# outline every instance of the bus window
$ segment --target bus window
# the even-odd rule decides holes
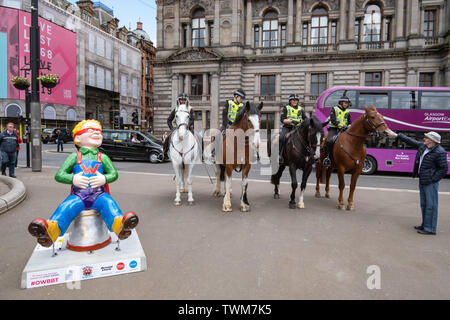
[[[352,102],[352,106],[353,108],[357,108],[356,103],[356,91],[354,90],[337,90],[329,95],[326,99],[324,106],[326,108],[332,108],[337,105],[339,100],[344,94],[344,92],[347,96]]]
[[[441,146],[448,152],[450,152],[450,132],[439,132],[439,133],[441,136]]]
[[[396,138],[391,137],[382,135],[378,137],[374,135],[370,135],[366,140],[366,147],[368,148],[385,149],[404,149],[404,147],[399,145],[400,140]]]
[[[391,108],[394,109],[417,109],[418,104],[417,99],[418,101],[418,95],[417,91],[392,91],[392,97]]]
[[[432,92],[427,92],[425,91],[421,93],[421,109],[429,109],[440,110],[444,109],[449,110],[450,108],[450,92],[440,92],[436,91]]]
[[[389,108],[389,97],[387,92],[377,92],[371,91],[373,92],[360,92],[359,99],[359,107],[361,108],[365,105],[368,107],[374,106],[378,109],[385,109]]]

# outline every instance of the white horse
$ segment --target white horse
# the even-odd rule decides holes
[[[188,193],[188,205],[194,205],[194,200],[192,192],[192,169],[199,156],[199,147],[198,142],[194,135],[188,128],[190,112],[187,105],[183,104],[179,106],[175,116],[177,129],[171,134],[170,141],[169,153],[176,176],[176,196],[174,201],[174,205],[179,206],[181,205],[181,198],[180,193],[185,192],[184,187],[186,181]]]

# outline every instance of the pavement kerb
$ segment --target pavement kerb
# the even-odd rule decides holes
[[[9,192],[1,196],[0,197],[0,214],[4,213],[21,203],[26,197],[26,190],[25,186],[22,181],[21,181],[16,178],[12,178],[5,176],[0,176],[0,183],[4,183],[10,188]]]

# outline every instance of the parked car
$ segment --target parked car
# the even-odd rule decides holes
[[[100,151],[106,153],[111,158],[116,158],[136,160],[146,160],[155,163],[162,162],[168,160],[167,157],[163,159],[163,144],[159,139],[147,132],[144,133],[139,131],[131,130],[107,129],[103,129],[103,142],[100,148]],[[132,135],[137,133],[137,138],[140,143],[136,143],[132,142]]]
[[[49,143],[50,142],[56,143],[56,131],[59,129],[61,132],[63,136],[63,142],[65,143],[69,142],[73,140],[72,136],[72,132],[67,128],[63,127],[63,128],[52,128],[54,129],[49,128],[43,129],[41,136],[41,141],[45,144]]]

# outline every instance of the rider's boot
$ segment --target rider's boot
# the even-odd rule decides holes
[[[329,155],[328,147],[329,146],[325,145],[324,150],[324,155],[323,166],[325,167],[329,167],[331,165],[331,161]]]

